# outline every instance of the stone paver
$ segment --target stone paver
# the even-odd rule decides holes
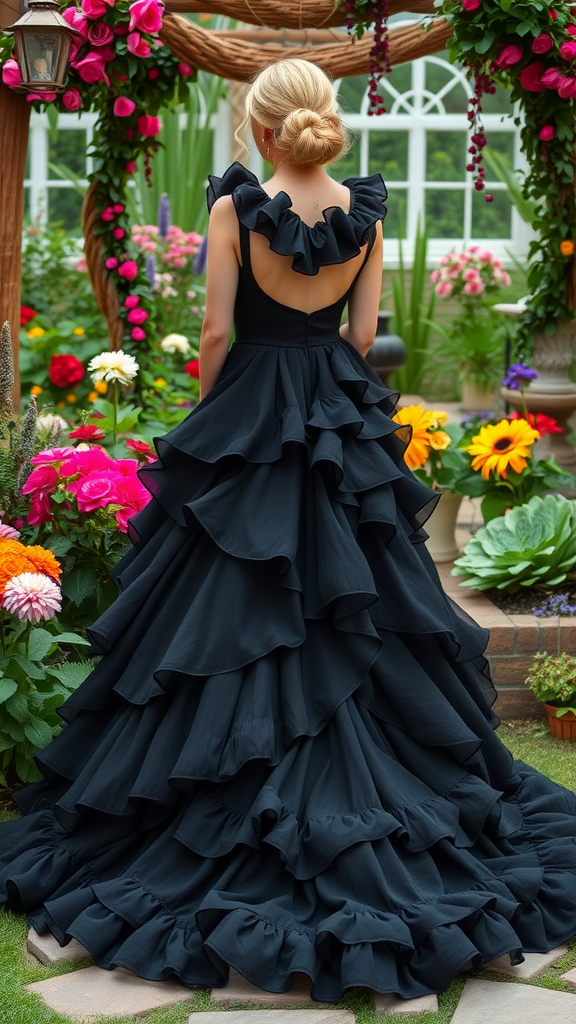
[[[384,994],[374,993],[374,998],[373,1002],[375,1011],[381,1014],[390,1014],[407,1015],[418,1014],[426,1012],[438,1012],[438,999],[436,995],[428,995],[416,998],[409,999],[405,999],[393,994]]]
[[[576,985],[576,968],[575,968],[561,975],[562,980],[571,984]]]
[[[72,939],[66,946],[61,947],[55,938],[51,933],[40,935],[31,927],[27,937],[27,950],[46,966],[52,966],[65,962],[86,960],[91,958],[88,952],[76,939]]]
[[[462,995],[450,1024],[573,1024],[576,1020],[576,995],[525,985],[504,982],[500,983],[478,980],[471,980],[466,982]]]
[[[244,978],[235,969],[230,969],[229,983],[224,987],[212,989],[212,1002],[221,1006],[236,1006],[250,1004],[258,1004],[270,1007],[274,1006],[281,1007],[292,1006],[309,1007],[318,1007],[318,1002],[313,1000],[310,995],[311,984],[308,976],[296,974],[293,988],[285,993],[278,994],[259,989]]]
[[[153,982],[144,980],[121,968],[109,972],[95,966],[27,985],[26,989],[41,996],[50,1008],[79,1022],[89,1022],[100,1016],[138,1016],[154,1009],[168,1007],[192,997],[192,992],[178,983],[170,981]]]
[[[320,1009],[280,1010],[247,1010],[198,1012],[191,1015],[188,1020],[188,1024],[354,1024],[355,1020],[353,1012],[328,1007]]]
[[[485,969],[523,979],[531,979],[543,973],[556,960],[567,952],[568,947],[564,945],[543,953],[524,953],[524,962],[516,966],[512,966],[508,954],[490,963]]]

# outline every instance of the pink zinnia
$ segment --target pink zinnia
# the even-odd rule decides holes
[[[61,590],[57,583],[40,572],[25,572],[10,579],[6,585],[3,597],[3,605],[4,609],[17,615],[20,621],[37,622],[43,619],[50,619],[61,610]]]

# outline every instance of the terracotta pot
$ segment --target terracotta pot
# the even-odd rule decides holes
[[[465,411],[470,412],[481,412],[494,410],[496,396],[495,389],[483,389],[471,381],[464,379],[462,383],[462,406]]]
[[[426,543],[429,552],[434,562],[439,563],[451,561],[458,557],[460,553],[456,542],[455,533],[458,514],[463,495],[445,491],[441,495],[440,500],[429,519],[423,525],[429,537]]]
[[[558,739],[563,740],[576,741],[576,716],[571,710],[561,717],[556,717],[557,707],[548,704],[544,704],[548,719],[548,723],[552,736]]]

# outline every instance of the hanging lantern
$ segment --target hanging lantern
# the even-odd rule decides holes
[[[14,34],[14,56],[18,63],[22,78],[22,83],[18,88],[23,91],[40,93],[63,91],[69,55],[72,41],[81,35],[59,15],[57,0],[29,0],[27,12],[15,23],[4,30]]]

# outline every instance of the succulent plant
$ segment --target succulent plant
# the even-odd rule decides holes
[[[453,575],[466,577],[461,585],[483,590],[528,587],[544,589],[552,587],[564,582],[576,580],[576,502],[559,496],[549,495],[543,497],[535,496],[526,504],[512,508],[507,514],[493,519],[468,541],[462,557],[456,560]]]

